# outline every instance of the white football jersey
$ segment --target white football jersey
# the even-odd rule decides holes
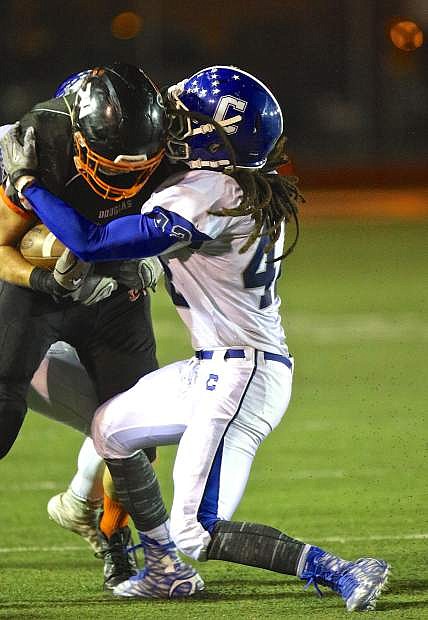
[[[255,224],[249,216],[239,217],[215,215],[224,208],[232,209],[239,205],[242,197],[242,190],[234,179],[222,173],[202,170],[195,170],[172,175],[158,188],[143,206],[142,213],[148,214],[152,213],[158,227],[162,227],[162,217],[177,223],[177,244],[165,251],[161,257],[170,288],[170,293],[180,315],[190,332],[193,348],[198,349],[210,349],[220,347],[250,346],[260,350],[285,355],[288,351],[279,313],[280,299],[276,293],[275,283],[280,271],[280,261],[274,263],[266,262],[283,253],[284,230],[269,257],[262,251],[268,240],[266,236],[259,239],[243,254],[239,251]]]

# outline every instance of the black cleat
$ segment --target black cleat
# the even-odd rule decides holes
[[[128,547],[132,546],[131,532],[128,525],[116,531],[109,539],[99,530],[99,537],[102,549],[101,553],[104,560],[104,590],[111,590],[120,583],[127,580],[138,572],[136,560],[134,553],[128,553]]]

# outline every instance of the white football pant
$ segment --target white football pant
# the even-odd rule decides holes
[[[265,354],[248,347],[239,348],[245,358],[225,358],[227,349],[214,349],[211,359],[191,359],[172,364],[146,375],[135,386],[100,406],[93,420],[92,434],[97,451],[105,458],[125,458],[146,447],[179,443],[174,469],[174,497],[171,515],[171,535],[179,550],[195,559],[204,560],[210,540],[210,533],[218,519],[230,520],[242,497],[256,450],[267,435],[277,426],[289,404],[292,384],[292,361],[286,358],[287,364],[277,360],[265,359]]]

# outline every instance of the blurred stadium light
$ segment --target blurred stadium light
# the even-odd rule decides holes
[[[392,25],[390,29],[390,37],[393,44],[400,49],[407,52],[414,51],[423,45],[424,37],[423,31],[415,21],[403,20],[399,20]]]
[[[112,19],[111,26],[111,30],[114,37],[116,38],[125,40],[134,38],[139,34],[142,28],[143,21],[140,15],[132,11],[127,11],[118,14]]]

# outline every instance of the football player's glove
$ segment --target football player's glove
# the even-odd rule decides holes
[[[69,303],[76,302],[87,306],[92,305],[107,298],[118,288],[118,284],[113,278],[94,274],[94,265],[77,259],[70,250],[66,249],[57,261],[53,273],[39,267],[34,268],[30,276],[30,286],[33,290],[51,295],[57,303]]]
[[[96,266],[96,272],[103,275],[108,275],[114,278],[120,284],[124,286],[129,290],[134,290],[139,291],[149,289],[155,291],[157,283],[163,272],[163,268],[161,263],[157,257],[149,257],[147,258],[123,261],[105,262]]]
[[[69,249],[65,249],[60,258],[57,260],[54,271],[54,278],[58,284],[69,291],[69,297],[72,301],[81,303],[88,306],[99,302],[109,297],[118,287],[117,281],[110,277],[99,276],[94,273],[94,265],[90,263],[78,259]]]
[[[40,267],[34,267],[30,275],[29,282],[30,287],[32,290],[50,295],[58,303],[70,301],[70,290],[60,285],[56,280],[52,272]]]
[[[142,259],[125,261],[120,263],[117,279],[119,283],[125,286],[129,289],[141,290],[150,288],[154,292],[156,289],[157,283],[163,271],[162,265],[157,257],[151,257]]]
[[[53,274],[57,283],[70,292],[73,292],[80,288],[92,269],[92,264],[80,260],[67,248],[66,248],[56,262]]]
[[[38,173],[38,161],[36,152],[34,128],[30,126],[26,130],[22,138],[21,133],[20,122],[16,122],[11,128],[0,140],[0,144],[3,158],[3,166],[5,171],[8,175],[11,183],[20,191],[26,183],[36,177]]]
[[[101,276],[91,273],[84,281],[81,287],[80,287],[70,295],[74,302],[78,302],[86,306],[89,306],[108,298],[118,287],[117,281],[111,277]]]

